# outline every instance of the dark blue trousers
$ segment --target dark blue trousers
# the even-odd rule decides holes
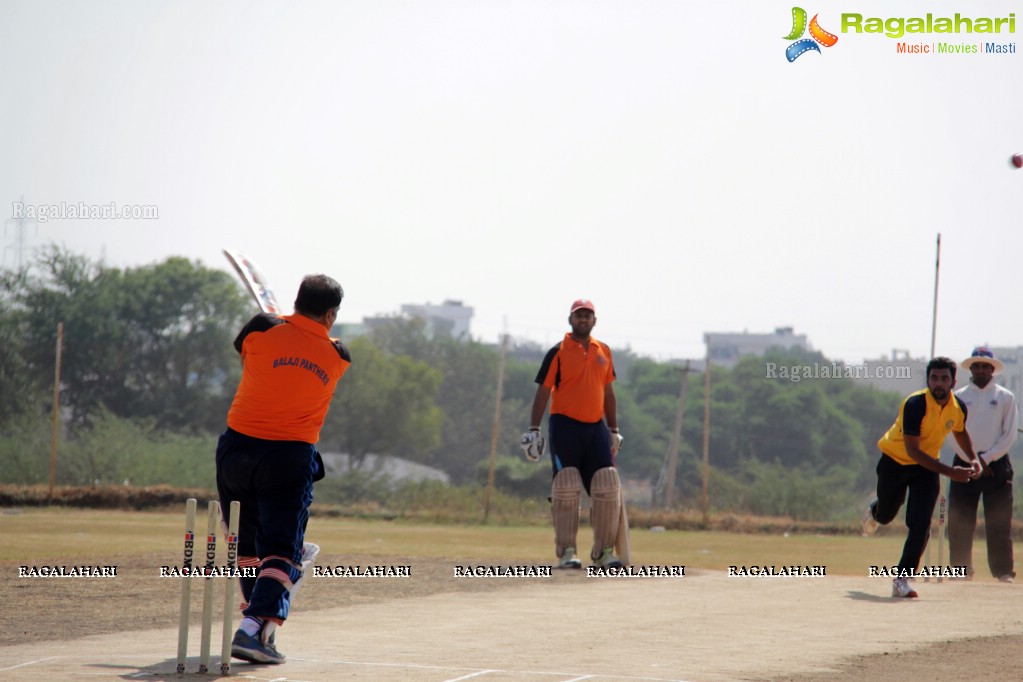
[[[229,428],[219,437],[216,455],[216,479],[222,509],[228,509],[231,501],[241,502],[238,552],[240,566],[259,564],[256,578],[240,578],[243,597],[248,605],[242,613],[247,616],[257,616],[283,622],[288,616],[291,584],[299,578],[304,536],[313,495],[313,482],[319,472],[319,460],[315,447],[308,443],[293,441],[270,441],[244,435]]]
[[[993,474],[965,483],[951,482],[949,489],[949,523],[948,528],[951,565],[967,565],[969,574],[973,574],[972,550],[973,538],[976,527],[979,502],[983,498],[986,531],[988,564],[993,577],[1015,575],[1011,532],[1013,501],[1013,470],[1007,454],[989,466]],[[966,466],[966,462],[955,456],[954,465]]]
[[[563,468],[572,467],[578,468],[586,491],[589,495],[591,482],[595,472],[602,468],[613,467],[615,463],[611,451],[610,431],[603,420],[593,423],[581,422],[560,414],[553,414],[549,416],[548,436],[554,476]]]

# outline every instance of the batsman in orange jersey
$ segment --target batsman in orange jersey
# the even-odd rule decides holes
[[[261,313],[245,324],[234,343],[242,358],[243,374],[227,417],[227,429],[219,438],[216,455],[217,483],[221,505],[226,509],[233,500],[241,501],[238,567],[259,567],[255,578],[241,578],[244,617],[232,641],[231,656],[256,663],[282,663],[286,657],[276,649],[275,630],[288,616],[291,595],[301,575],[303,543],[315,481],[325,477],[324,464],[315,446],[337,383],[351,364],[348,348],[327,334],[335,322],[344,293],[340,285],[327,275],[311,275],[302,280],[291,316]]]
[[[627,544],[627,522],[623,522],[621,483],[614,461],[623,441],[617,422],[617,407],[613,384],[615,372],[610,348],[590,335],[597,320],[592,302],[581,298],[572,304],[568,320],[571,330],[560,343],[547,352],[536,378],[538,386],[532,407],[530,429],[522,436],[522,447],[528,460],[539,460],[549,442],[553,470],[552,503],[558,568],[582,568],[576,552],[581,491],[584,487],[592,502],[593,545],[589,556],[595,566],[616,569],[629,561],[627,556],[615,557],[616,546],[621,556]],[[547,439],[542,438],[540,425],[549,400],[551,404]]]

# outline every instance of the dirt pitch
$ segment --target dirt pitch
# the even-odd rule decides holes
[[[236,661],[232,673],[241,679],[284,680],[551,682],[785,680],[790,682],[872,680],[1002,680],[1019,678],[1023,665],[1023,601],[1019,586],[985,581],[917,584],[923,597],[916,601],[890,600],[885,579],[832,575],[814,578],[735,578],[714,570],[687,570],[685,578],[587,578],[582,572],[556,573],[550,578],[454,578],[454,567],[470,561],[375,554],[343,555],[324,550],[318,565],[412,566],[409,578],[321,578],[310,580],[278,642],[290,660],[282,666],[253,666]],[[45,565],[117,564],[117,579],[18,579],[18,561],[0,562],[0,597],[6,613],[0,635],[0,678],[24,680],[112,679],[173,680],[179,580],[155,578],[154,567],[167,562],[163,552],[133,556],[46,558]],[[188,678],[196,679],[199,590],[195,588]],[[219,631],[213,637],[214,664],[219,663]]]

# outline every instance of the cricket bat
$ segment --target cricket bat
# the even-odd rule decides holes
[[[284,310],[278,302],[275,294],[262,272],[252,260],[237,250],[223,249],[224,254],[256,302],[262,312],[278,315],[284,315]]]
[[[624,496],[624,492],[620,491],[620,511],[618,531],[615,542],[615,549],[618,557],[624,565],[631,565],[631,545],[629,535],[629,524]]]

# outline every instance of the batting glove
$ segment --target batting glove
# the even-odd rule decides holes
[[[611,442],[612,456],[616,456],[620,450],[624,439],[622,435],[616,430],[611,432]]]
[[[523,434],[520,444],[526,459],[533,462],[537,461],[544,455],[546,442],[539,430],[532,430]]]

